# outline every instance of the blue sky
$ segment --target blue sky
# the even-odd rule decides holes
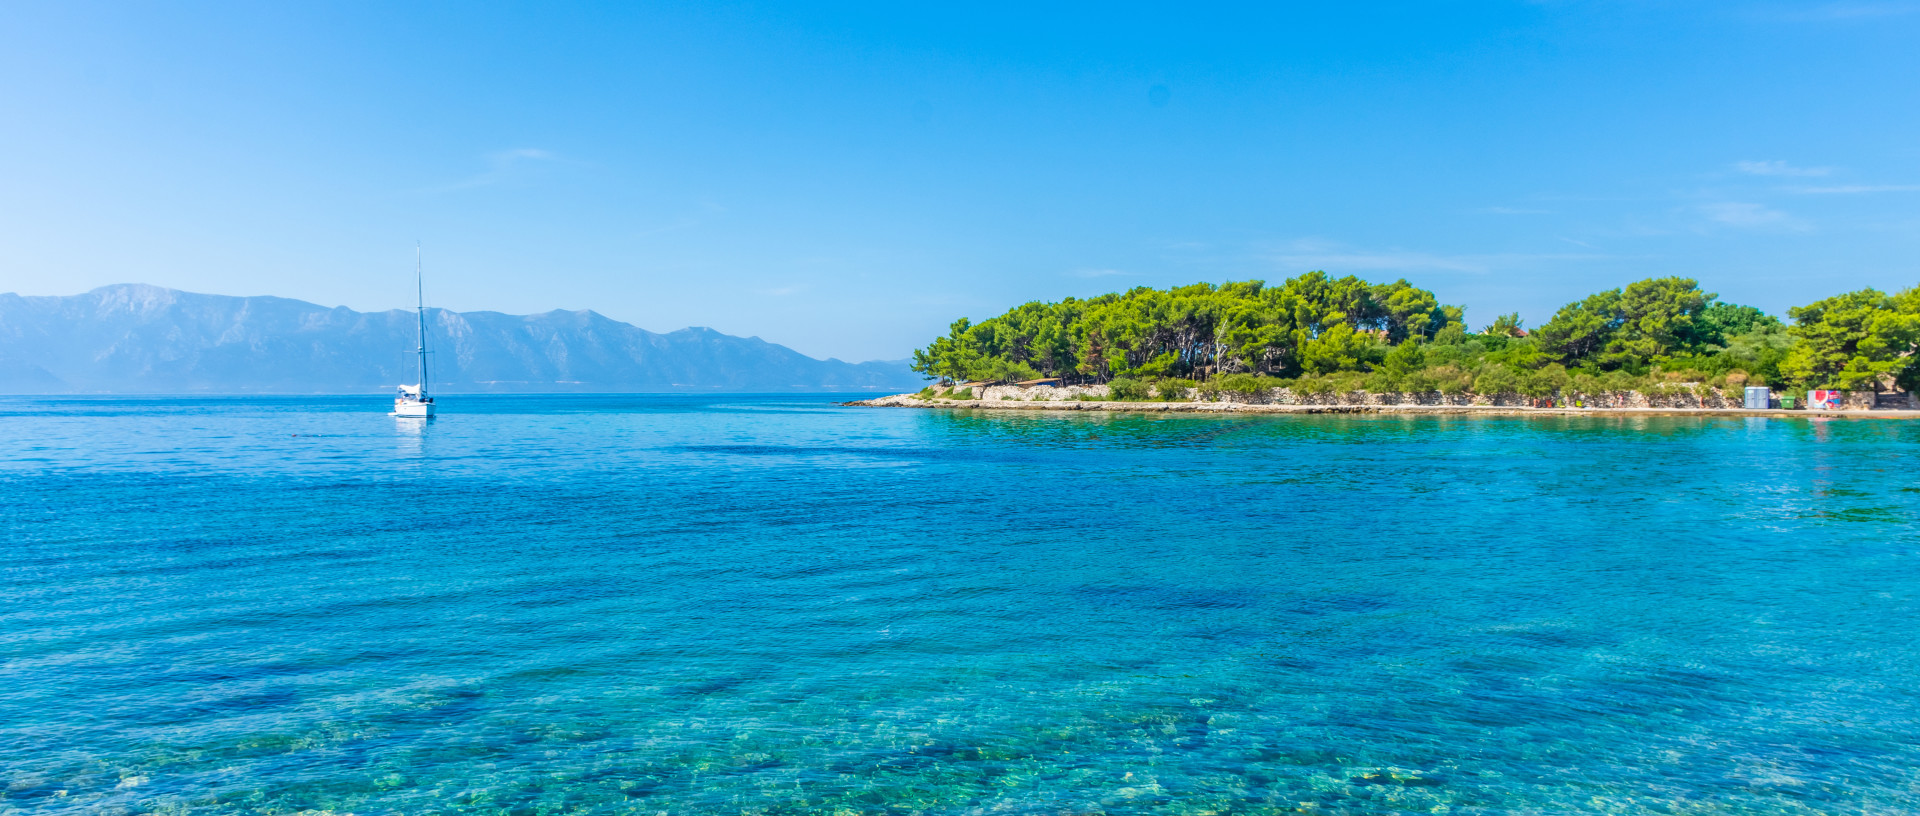
[[[1775,311],[1844,290],[1920,282],[1920,3],[1515,3],[1174,5],[799,4],[85,3],[14,0],[0,11],[0,292],[66,295],[113,282],[142,282],[223,294],[273,294],[368,310],[410,305],[413,241],[425,243],[430,301],[449,308],[523,312],[587,308],[658,331],[699,324],[845,359],[901,358],[959,316],[986,317],[1023,301],[1206,280],[1281,279],[1313,269],[1414,282],[1468,308],[1475,326],[1514,310],[1536,325],[1565,301],[1649,275],[1692,275],[1725,298]]]

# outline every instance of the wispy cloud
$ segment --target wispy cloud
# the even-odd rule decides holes
[[[806,290],[808,288],[803,285],[790,285],[786,286],[755,290],[755,293],[765,296],[778,297],[784,297],[794,295]]]
[[[1065,272],[1069,276],[1083,278],[1095,278],[1119,276],[1127,276],[1132,274],[1121,270],[1104,268],[1080,268]]]
[[[1829,175],[1833,169],[1828,167],[1797,167],[1782,161],[1741,161],[1735,163],[1734,168],[1740,172],[1753,175],[1801,177],[1817,177]]]
[[[1920,192],[1920,185],[1838,185],[1834,186],[1792,188],[1793,192],[1801,194],[1818,194],[1822,195],[1839,194],[1853,194],[1899,192]]]
[[[1699,212],[1711,222],[1744,229],[1769,229],[1791,231],[1804,231],[1810,228],[1805,222],[1785,212],[1751,202],[1716,202],[1698,206]]]
[[[1485,275],[1497,270],[1546,261],[1588,260],[1607,257],[1599,254],[1559,253],[1488,253],[1448,254],[1396,249],[1374,250],[1352,248],[1315,240],[1301,240],[1267,257],[1287,270],[1323,270],[1331,272],[1382,271],[1446,271]]]

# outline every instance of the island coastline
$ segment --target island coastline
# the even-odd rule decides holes
[[[1920,410],[1884,409],[1822,410],[1816,409],[1750,409],[1726,407],[1606,407],[1592,406],[1536,407],[1521,405],[1469,404],[1367,404],[1361,403],[1281,404],[1228,401],[1146,401],[1060,400],[1056,401],[924,399],[911,393],[837,403],[849,407],[948,409],[1006,411],[1091,411],[1095,412],[1301,415],[1328,414],[1522,416],[1681,416],[1831,419],[1920,419]]]

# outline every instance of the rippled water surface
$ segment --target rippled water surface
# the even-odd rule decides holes
[[[1911,813],[1920,808],[1920,424],[1887,420],[1044,415],[835,408],[825,397],[451,397],[430,426],[383,416],[381,399],[0,400],[0,814],[1249,813]]]

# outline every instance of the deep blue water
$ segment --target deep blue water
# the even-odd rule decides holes
[[[1696,418],[1247,417],[994,413],[833,408],[824,397],[449,397],[431,426],[383,416],[383,399],[0,399],[0,814],[1249,813],[1912,813],[1920,808],[1920,423]]]

